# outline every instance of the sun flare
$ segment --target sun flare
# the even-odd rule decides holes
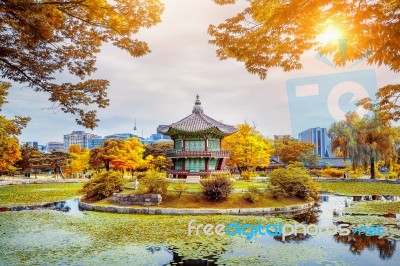
[[[341,31],[339,29],[330,27],[331,28],[327,28],[318,38],[318,39],[321,43],[326,44],[333,41],[336,41],[342,37]]]

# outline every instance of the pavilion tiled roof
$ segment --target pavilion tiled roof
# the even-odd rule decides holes
[[[193,109],[192,114],[186,117],[179,121],[168,126],[163,126],[159,128],[159,132],[167,135],[175,130],[183,132],[201,132],[209,130],[214,128],[220,131],[223,135],[228,135],[236,132],[238,130],[233,126],[227,125],[212,118],[204,114],[202,106],[198,95]]]

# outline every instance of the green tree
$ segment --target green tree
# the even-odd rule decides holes
[[[245,171],[249,171],[256,167],[264,167],[268,166],[269,162],[269,158],[273,151],[272,145],[270,141],[264,137],[253,127],[251,127],[246,123],[237,126],[239,131],[223,139],[222,144],[223,149],[231,150],[231,157],[226,161],[227,165],[234,167],[236,166],[240,172]]]
[[[31,164],[34,169],[45,171],[53,171],[55,178],[59,175],[63,178],[66,178],[63,171],[65,168],[67,164],[68,154],[64,152],[58,151],[53,151],[50,153],[41,153],[37,155],[31,157]]]
[[[22,133],[22,129],[25,128],[30,119],[26,117],[17,116],[13,119],[8,119],[4,116],[0,115],[0,173],[13,169],[13,165],[21,158],[20,146],[17,137],[19,135]],[[6,98],[8,94],[8,90],[11,86],[10,83],[2,82],[0,80],[0,113],[3,104],[7,103]]]
[[[29,145],[27,144],[20,146],[21,159],[15,164],[15,166],[23,171],[24,171],[36,170],[35,159],[41,156],[43,152],[41,152],[34,147],[27,146]]]
[[[96,79],[87,79],[95,70],[96,55],[103,43],[109,43],[128,52],[131,56],[138,57],[151,52],[146,42],[135,39],[135,35],[142,28],[148,28],[160,22],[160,16],[163,10],[163,6],[159,0],[81,0],[77,1],[17,0],[0,0],[0,70],[3,78],[7,78],[16,82],[27,84],[36,91],[48,93],[50,101],[64,112],[74,114],[78,124],[90,128],[96,127],[97,122],[95,110],[87,110],[87,106],[94,104],[101,108],[108,106],[106,89],[109,84],[108,80]],[[66,83],[55,82],[55,75],[60,72],[67,72],[82,81],[77,83],[65,82]]]
[[[315,153],[310,150],[308,151],[302,152],[299,156],[299,161],[303,163],[304,165],[308,167],[312,167],[318,165],[321,159],[320,155]]]

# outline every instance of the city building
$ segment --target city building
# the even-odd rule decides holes
[[[39,146],[37,141],[29,141],[27,142],[22,142],[22,145],[25,145],[29,147],[34,147],[32,148],[38,149],[38,145]]]
[[[45,145],[38,145],[38,148],[37,149],[42,152],[46,152],[47,150],[47,146]]]
[[[311,128],[304,131],[299,134],[299,140],[303,142],[309,142],[315,145],[314,153],[318,154],[323,158],[330,157],[331,155],[330,140],[328,136],[327,135],[327,129],[325,128],[315,127],[317,128]]]
[[[274,135],[274,140],[277,140],[288,139],[292,137],[289,135]]]
[[[47,146],[47,150],[48,152],[57,151],[64,151],[64,143],[60,142],[48,142]]]
[[[134,135],[130,133],[115,133],[117,134],[108,135],[103,138],[105,139],[128,139],[133,137]]]
[[[86,133],[83,131],[74,131],[70,134],[68,134],[64,135],[64,151],[68,151],[70,146],[73,145],[77,145],[81,147],[83,149],[90,149],[90,144],[94,144],[92,140],[98,139],[102,139],[102,137],[90,133]]]
[[[102,146],[105,140],[106,139],[100,138],[92,138],[88,140],[88,149],[90,149],[90,150],[96,147],[98,147]]]
[[[221,140],[225,137],[238,131],[234,126],[227,125],[217,121],[206,115],[205,116],[198,94],[193,109],[192,114],[171,125],[159,126],[159,133],[164,134],[171,137],[174,142],[174,149],[167,151],[166,155],[173,160],[173,168],[168,170],[168,175],[174,177],[203,176],[211,173],[220,171],[224,169],[225,159],[230,156],[230,151],[225,150],[221,150]]]

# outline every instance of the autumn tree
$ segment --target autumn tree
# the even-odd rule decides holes
[[[144,157],[148,160],[150,159],[150,164],[156,171],[164,171],[170,168],[173,164],[171,159],[166,157],[166,151],[174,149],[174,145],[172,141],[162,141],[164,142],[159,142],[145,145]],[[153,157],[149,158],[149,156]]]
[[[103,148],[101,147],[95,147],[90,151],[89,158],[89,166],[97,172],[99,173],[104,166],[105,168],[105,164],[101,155],[102,151],[103,153]]]
[[[94,148],[90,153],[89,163],[91,167],[95,169],[99,169],[101,164],[103,164],[105,169],[108,171],[112,168],[116,170],[127,171],[125,170],[133,171],[140,167],[143,163],[143,157],[144,149],[142,143],[141,144],[137,138],[131,138],[126,140],[112,139],[106,140],[103,144],[103,146]]]
[[[245,0],[250,4],[235,16],[218,25],[210,25],[208,31],[212,38],[209,42],[217,47],[216,54],[222,60],[233,58],[243,63],[248,72],[258,75],[262,79],[266,79],[269,69],[276,67],[289,71],[303,68],[301,58],[307,51],[314,51],[322,55],[331,56],[334,63],[339,67],[364,58],[369,64],[386,65],[393,71],[400,72],[400,45],[398,33],[398,26],[400,22],[398,1],[322,0],[309,1],[251,0]],[[392,84],[380,88],[376,95],[378,100],[377,104],[386,114],[379,119],[391,119],[397,122],[400,118],[399,104],[400,92],[400,84]],[[358,103],[365,108],[371,107],[371,99],[365,98]],[[237,0],[213,0],[218,4],[234,4]],[[336,35],[330,40],[324,40],[323,36],[336,31]]]
[[[380,119],[386,122],[389,121],[400,121],[400,102],[399,104],[400,96],[400,84],[396,85],[388,85],[380,88],[376,94],[376,100],[372,101],[370,98],[366,98],[359,101],[357,105],[360,105],[366,109],[373,110],[380,110]]]
[[[97,147],[91,150],[90,155],[89,163],[92,168],[98,169],[100,160],[102,162],[106,171],[109,171],[111,166],[112,166],[112,161],[117,159],[117,157],[118,151],[121,145],[122,140],[112,139],[110,139],[105,141],[101,147]]]
[[[166,151],[174,149],[174,143],[171,141],[162,141],[164,142],[159,142],[145,145],[144,148],[145,148],[144,157],[146,157],[149,155],[151,155],[155,157],[165,155]]]
[[[293,162],[297,162],[301,161],[301,155],[312,151],[315,149],[315,145],[311,143],[307,142],[302,142],[290,137],[286,137],[288,138],[278,139],[280,140],[274,140],[275,154],[278,155],[281,161],[287,164]]]
[[[35,163],[36,158],[41,157],[42,153],[37,149],[34,147],[29,146],[27,143],[20,147],[21,159],[17,162],[16,162],[15,166],[23,171],[26,171],[37,170],[37,166]]]
[[[332,55],[334,63],[339,66],[343,66],[347,62],[354,62],[366,56],[368,64],[387,65],[392,70],[398,72],[400,68],[400,58],[398,54],[400,50],[400,45],[398,41],[398,25],[400,21],[398,1],[379,1],[339,0],[334,1],[324,0],[307,1],[303,0],[290,0],[286,1],[276,0],[245,0],[249,3],[247,7],[236,15],[217,26],[211,25],[208,31],[212,38],[209,42],[217,47],[217,56],[221,59],[233,58],[243,63],[248,71],[253,74],[257,74],[261,79],[265,79],[269,69],[276,67],[289,71],[302,68],[301,58],[307,51],[315,51],[324,55]],[[337,29],[340,33],[336,40],[325,42],[320,40],[321,35],[329,29]],[[235,0],[214,0],[219,4],[226,4],[235,3]]]
[[[66,178],[63,172],[67,165],[68,153],[67,153],[60,151],[53,151],[50,153],[41,153],[37,155],[31,157],[31,164],[33,168],[38,170],[45,171],[51,171],[53,172],[55,177],[61,176],[62,178]]]
[[[29,118],[17,116],[12,119],[8,119],[4,116],[0,115],[0,173],[10,170],[14,169],[12,165],[22,158],[21,157],[20,146],[17,137],[19,135],[22,133],[22,129],[26,126],[30,119]],[[2,82],[0,80],[0,113],[3,104],[7,103],[6,98],[8,94],[8,90],[11,86],[10,83]]]
[[[143,155],[144,151],[143,144],[135,137],[121,141],[119,146],[116,150],[115,158],[111,162],[114,168],[118,170],[129,171],[133,174],[133,171],[140,167],[143,163]]]
[[[49,101],[66,113],[70,113],[76,116],[76,122],[80,125],[90,128],[95,127],[98,121],[95,110],[89,110],[87,106],[94,104],[101,108],[107,107],[109,103],[106,90],[109,82],[103,79],[88,79],[95,70],[96,54],[98,54],[103,43],[109,43],[128,52],[133,57],[143,56],[151,51],[146,43],[134,38],[141,28],[148,28],[160,22],[160,16],[163,10],[163,4],[158,0],[81,0],[77,1],[45,0],[0,0],[0,72],[3,78],[26,84],[35,91],[49,93]],[[68,72],[71,76],[70,80],[79,79],[78,83],[66,82],[56,82],[56,75],[60,72]]]
[[[353,169],[354,171],[356,167],[370,165],[371,179],[375,179],[375,162],[380,158],[388,158],[397,153],[396,149],[400,141],[398,128],[394,128],[386,121],[380,119],[378,110],[371,115],[361,118],[355,113],[348,113],[343,121],[333,123],[328,131],[328,135],[331,139],[332,143],[332,149],[338,149],[342,150],[346,160],[347,156],[352,161]]]
[[[264,137],[253,127],[252,127],[246,123],[237,126],[238,130],[237,132],[223,139],[222,144],[222,148],[226,149],[231,151],[231,156],[227,161],[227,165],[231,167],[237,167],[240,172],[245,171],[251,170],[256,167],[264,167],[268,166],[269,162],[269,158],[272,153],[273,149],[271,144],[269,140]]]
[[[71,145],[69,148],[68,154],[68,158],[67,162],[66,169],[74,179],[77,175],[82,173],[89,168],[89,157],[90,153],[88,149],[83,149],[78,145]]]

